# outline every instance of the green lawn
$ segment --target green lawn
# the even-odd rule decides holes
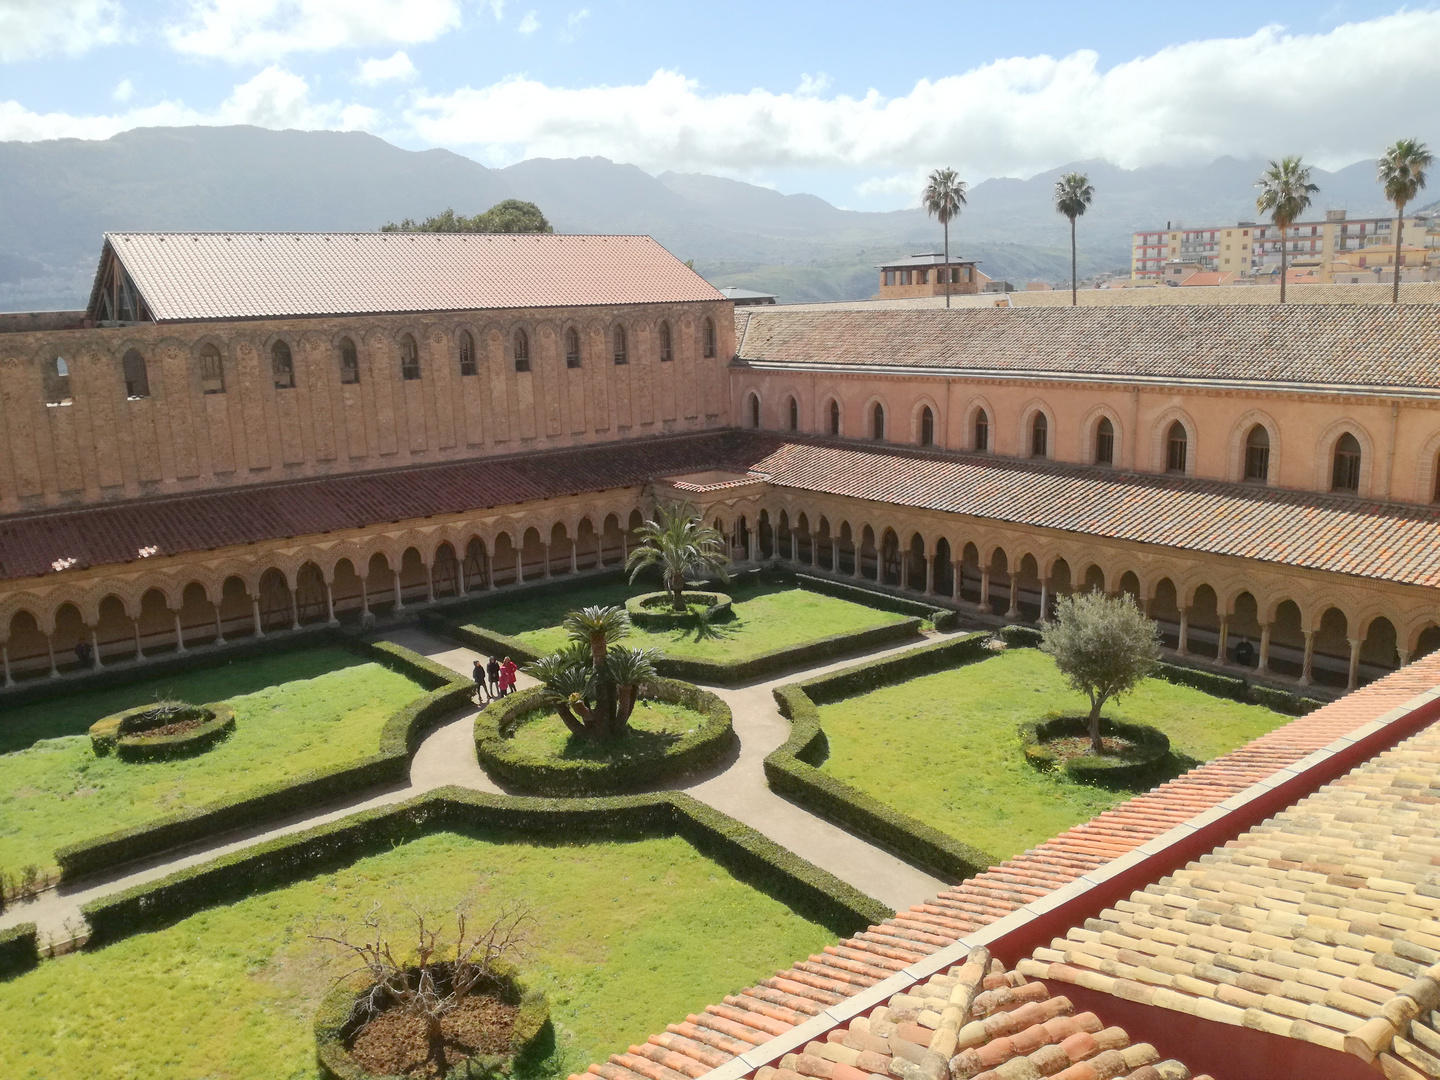
[[[823,638],[901,621],[904,616],[793,587],[760,585],[734,592],[733,619],[713,624],[713,636],[698,639],[694,630],[652,631],[635,627],[625,642],[634,647],[654,647],[675,658],[737,661]],[[467,613],[467,620],[515,638],[540,653],[548,653],[564,646],[566,637],[558,625],[567,611],[587,605],[622,604],[630,597],[655,588],[653,582],[632,586],[613,584],[592,586],[546,597],[487,606]]]
[[[0,870],[11,875],[30,863],[52,870],[54,849],[179,811],[216,802],[319,768],[363,759],[377,752],[383,723],[394,711],[425,693],[421,687],[402,675],[339,648],[320,648],[249,660],[110,690],[79,694],[16,709],[0,723],[9,752],[0,754]],[[196,757],[136,764],[94,755],[86,731],[92,722],[113,712],[170,695],[202,704],[225,699],[235,708],[237,725],[231,737]]]
[[[516,727],[510,739],[510,752],[531,761],[570,760],[612,761],[654,757],[663,752],[664,748],[697,729],[705,722],[705,717],[699,712],[671,703],[655,701],[642,701],[637,704],[629,720],[627,735],[617,742],[598,743],[572,735],[556,713],[548,710],[532,714]]]
[[[922,677],[819,708],[830,749],[822,770],[897,809],[1000,858],[1011,857],[1130,797],[1132,792],[1079,784],[1058,773],[1040,773],[1025,761],[1016,728],[1055,712],[1068,715],[1088,713],[1088,699],[1070,689],[1050,658],[1034,649],[1017,649],[961,668]],[[1179,772],[1238,747],[1291,719],[1267,709],[1214,697],[1193,689],[1151,679],[1117,703],[1106,704],[1106,717],[1151,724],[1168,734]]]
[[[518,1080],[562,1077],[646,1037],[828,943],[834,935],[736,879],[678,838],[552,846],[441,833],[425,837],[337,872],[200,913],[165,930],[131,938],[92,953],[74,953],[0,985],[0,1057],[7,1080],[196,1080],[310,1080],[316,1075],[311,1017],[336,971],[322,967],[306,932],[316,917],[363,915],[375,899],[394,906],[400,894],[440,912],[473,890],[479,898],[473,910],[481,914],[505,899],[520,898],[538,917],[531,959],[523,965],[549,996],[558,1043],[548,1058]]]

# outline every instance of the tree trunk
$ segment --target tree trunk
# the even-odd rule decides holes
[[[441,1025],[441,1018],[437,1015],[426,1015],[426,1033],[429,1052],[429,1060],[433,1062],[437,1076],[444,1078],[447,1074],[448,1070],[445,1053],[444,1040]]]
[[[632,714],[638,698],[638,685],[627,685],[618,688],[618,696],[616,717],[617,721],[618,734],[623,734],[628,727],[628,721]]]
[[[948,227],[948,218],[943,222],[944,236],[944,258],[945,290],[946,308],[950,309],[951,283],[951,270],[949,264]]]
[[[1280,291],[1280,305],[1286,304],[1287,272],[1287,241],[1288,223],[1281,228],[1281,268]]]
[[[673,611],[685,611],[685,606],[683,596],[685,582],[683,573],[671,574],[669,584]]]
[[[1403,224],[1403,202],[1397,202],[1395,265],[1392,293],[1392,304],[1398,304],[1398,289],[1400,281],[1401,271]]]
[[[1070,219],[1071,231],[1072,263],[1072,307],[1077,305],[1077,265],[1076,242],[1076,219],[1073,215]]]
[[[1089,731],[1091,742],[1091,753],[1097,756],[1101,755],[1103,748],[1100,730],[1101,709],[1104,702],[1104,698],[1094,698],[1092,702],[1092,707],[1088,719]]]
[[[569,731],[574,735],[590,741],[599,741],[599,737],[593,725],[583,722],[575,717],[568,704],[563,702],[556,705],[558,714]]]
[[[616,715],[615,686],[602,668],[595,681],[596,703],[594,712],[598,740],[610,739],[617,735]]]

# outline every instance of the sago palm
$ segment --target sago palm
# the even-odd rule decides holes
[[[928,215],[937,217],[944,230],[944,263],[946,308],[950,306],[951,287],[949,261],[948,228],[950,221],[959,216],[961,206],[966,204],[966,183],[958,177],[953,169],[946,168],[933,171],[929,176],[927,185],[922,193],[922,200]]]
[[[1395,239],[1395,269],[1391,303],[1398,303],[1398,289],[1401,273],[1403,222],[1404,207],[1426,186],[1426,171],[1434,159],[1423,142],[1408,138],[1399,140],[1391,146],[1377,162],[1378,180],[1383,186],[1386,197],[1396,208]]]
[[[1287,233],[1290,226],[1311,205],[1311,196],[1319,191],[1319,187],[1310,181],[1311,171],[1298,156],[1288,156],[1278,161],[1273,160],[1257,182],[1261,192],[1256,201],[1258,212],[1269,215],[1272,222],[1280,230],[1281,251],[1280,304],[1286,303],[1287,267]]]
[[[603,665],[608,647],[627,636],[631,628],[630,618],[623,606],[591,606],[568,612],[561,623],[568,640],[586,645],[589,649],[594,663],[597,667]]]
[[[725,537],[717,529],[702,523],[691,504],[658,504],[654,517],[645,521],[636,534],[642,544],[630,553],[627,565],[632,583],[643,569],[657,565],[662,573],[666,590],[670,592],[673,610],[684,611],[683,592],[687,576],[706,576],[714,574],[727,583],[729,558]]]
[[[1072,172],[1062,176],[1056,183],[1054,193],[1056,210],[1068,218],[1070,223],[1072,256],[1072,307],[1077,305],[1077,261],[1076,228],[1077,218],[1085,213],[1093,200],[1094,190],[1085,174]]]

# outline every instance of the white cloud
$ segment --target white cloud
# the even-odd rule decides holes
[[[401,49],[388,58],[382,59],[367,59],[361,62],[356,81],[371,86],[394,80],[404,80],[412,78],[417,74],[417,70],[406,53]]]
[[[169,101],[112,115],[77,116],[61,113],[34,114],[15,101],[0,102],[0,140],[33,141],[62,138],[102,139],[135,127],[248,124],[272,128],[372,130],[381,122],[375,110],[353,104],[311,101],[309,84],[301,77],[272,64],[244,83],[236,85],[229,97],[212,111],[198,111],[181,102]]]
[[[482,0],[481,7],[489,9],[496,21],[501,21],[503,18],[505,0]]]
[[[181,22],[165,27],[171,46],[182,53],[219,58],[235,62],[267,62],[294,52],[393,44],[414,44],[433,40],[460,25],[461,14],[458,0],[188,0],[188,12]]]
[[[119,42],[123,37],[120,27],[120,6],[117,0],[3,0],[0,4],[0,62],[30,59],[53,54],[78,55],[94,47]]]
[[[583,8],[568,14],[560,34],[561,40],[567,42],[573,42],[577,37],[584,23],[588,18],[590,13],[588,8]]]
[[[954,166],[970,180],[996,175],[1029,175],[1066,161],[1101,157],[1123,166],[1209,160],[1217,156],[1301,152],[1322,167],[1342,164],[1375,152],[1383,140],[1411,133],[1434,140],[1440,135],[1433,103],[1440,94],[1440,11],[1410,11],[1305,36],[1269,26],[1248,37],[1189,42],[1104,70],[1094,52],[1002,59],[954,76],[920,82],[904,97],[821,95],[823,86],[808,78],[794,94],[758,89],[743,93],[708,94],[681,73],[661,70],[642,85],[564,89],[521,78],[419,98],[407,118],[422,140],[471,149],[496,164],[533,156],[602,155],[648,167],[744,174],[773,169],[848,169],[893,176],[913,191],[913,172],[941,164]]]
[[[540,28],[540,24],[537,13],[532,9],[524,15],[517,26],[517,31],[523,35],[527,35],[533,33]]]
[[[125,78],[113,88],[111,95],[114,100],[121,103],[126,103],[133,97],[134,89],[133,83],[129,78]]]

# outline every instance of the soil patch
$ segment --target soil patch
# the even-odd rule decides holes
[[[1046,740],[1040,744],[1058,758],[1058,763],[1062,765],[1078,758],[1093,757],[1090,737],[1086,735]],[[1111,758],[1120,761],[1134,760],[1144,755],[1144,749],[1127,739],[1102,734],[1102,758]]]
[[[177,735],[187,733],[200,727],[207,720],[202,716],[200,716],[178,722],[137,732],[131,737],[140,738],[148,738]]]
[[[386,1010],[363,1025],[350,1040],[348,1049],[353,1060],[368,1072],[381,1076],[434,1077],[439,1075],[430,1057],[423,1018],[406,1015],[396,1006]],[[487,994],[471,994],[441,1020],[447,1065],[452,1068],[467,1058],[478,1055],[504,1055],[510,1052],[513,1029],[519,1009]]]

